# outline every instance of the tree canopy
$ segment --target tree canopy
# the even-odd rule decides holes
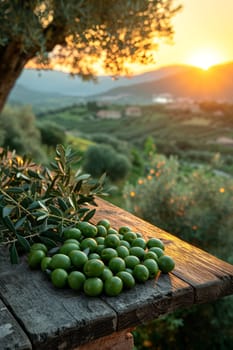
[[[154,53],[157,48],[157,38],[171,38],[173,33],[171,18],[176,14],[180,7],[174,5],[174,0],[66,0],[0,0],[0,21],[1,25],[0,40],[0,112],[10,91],[25,66],[30,66],[46,69],[65,69],[74,74],[78,74],[85,78],[89,78],[98,74],[98,68],[100,64],[108,74],[117,75],[128,72],[127,63],[137,63],[148,64],[154,62]]]

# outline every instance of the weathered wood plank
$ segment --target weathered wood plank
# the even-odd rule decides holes
[[[0,349],[3,350],[16,350],[14,349],[23,350],[28,350],[32,349],[31,344],[28,338],[24,332],[15,319],[9,311],[3,302],[0,299]]]
[[[133,336],[131,333],[132,329],[128,329],[120,332],[115,332],[108,336],[103,337],[99,339],[94,340],[89,343],[79,346],[72,350],[133,350],[134,346]]]
[[[83,293],[78,294],[70,290],[56,290],[40,271],[31,271],[24,260],[19,265],[13,266],[9,263],[9,259],[5,251],[0,252],[0,296],[6,305],[10,306],[11,312],[20,323],[33,344],[33,349],[48,350],[56,349],[64,350],[73,348],[114,332],[145,323],[163,314],[197,303],[211,301],[229,294],[233,294],[233,266],[224,262],[162,230],[107,202],[97,198],[98,205],[97,212],[93,219],[95,223],[106,216],[111,222],[113,227],[118,228],[123,225],[127,225],[136,231],[140,231],[146,238],[153,237],[159,237],[165,244],[167,254],[174,257],[176,264],[175,270],[169,274],[161,274],[154,280],[150,280],[145,284],[137,285],[131,290],[123,293],[116,298],[105,297],[97,298],[88,298]]]
[[[118,313],[118,330],[122,330],[134,326],[147,323],[161,315],[174,311],[178,308],[185,307],[192,305],[194,301],[194,295],[193,288],[186,283],[171,274],[162,274],[154,280],[150,280],[144,284],[137,284],[133,289],[121,294],[116,298],[104,297],[102,298]]]
[[[107,217],[111,222],[113,227],[118,228],[123,225],[127,225],[136,231],[140,231],[146,238],[153,237],[160,238],[165,244],[167,254],[172,256],[176,262],[176,266],[173,274],[184,281],[189,284],[194,288],[195,298],[194,303],[200,303],[212,301],[221,297],[228,295],[233,294],[233,266],[215,257],[200,249],[193,246],[170,234],[131,214],[122,209],[111,204],[101,199],[97,199],[97,203],[98,205],[96,214],[94,217],[94,222],[96,222],[103,217]]]
[[[8,256],[7,259],[1,251],[0,256],[0,295],[5,303],[9,304],[14,315],[19,319],[32,343],[34,345],[33,349],[44,350],[49,350],[60,349],[65,350],[103,336],[110,334],[116,330],[117,322],[117,316],[113,309],[108,306],[104,301],[99,298],[89,298],[82,294],[78,294],[70,290],[61,290],[55,289],[52,285],[40,271],[31,271],[28,267],[25,261],[15,266],[10,265]]]

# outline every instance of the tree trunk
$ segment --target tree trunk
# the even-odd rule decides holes
[[[8,46],[0,48],[0,106],[0,114],[6,102],[10,92],[21,73],[25,65],[33,56],[33,52],[30,52],[30,54],[22,52],[20,45],[16,42],[11,42]]]

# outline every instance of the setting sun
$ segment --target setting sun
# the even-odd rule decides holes
[[[213,51],[204,51],[204,50],[195,54],[190,58],[189,63],[204,70],[208,70],[211,66],[218,64],[222,62],[222,59],[219,54]]]

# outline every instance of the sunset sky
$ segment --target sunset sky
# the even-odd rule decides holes
[[[172,46],[163,44],[160,48],[157,54],[157,68],[164,65],[179,64],[190,64],[200,66],[207,69],[210,65],[226,62],[233,61],[233,0],[177,0],[177,3],[183,4],[183,10],[174,17],[173,21],[175,33],[174,38],[174,43]]]

